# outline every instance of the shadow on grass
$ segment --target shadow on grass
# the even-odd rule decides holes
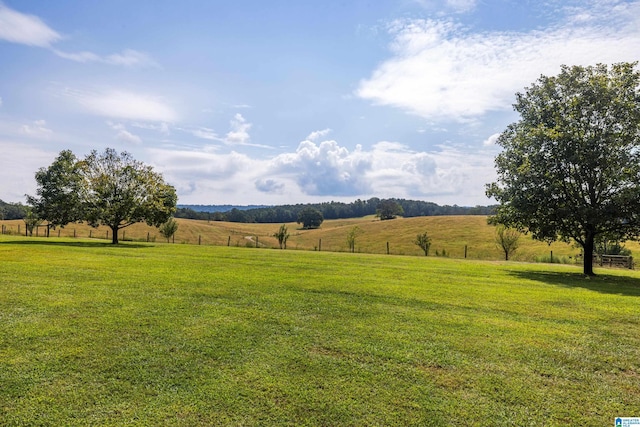
[[[98,241],[94,242],[90,241],[66,241],[44,240],[12,240],[10,241],[4,241],[0,242],[0,245],[10,244],[13,245],[33,245],[54,246],[71,247],[94,248],[120,248],[124,249],[147,248],[153,245],[125,242],[121,242],[120,244],[114,245],[110,242],[104,241]]]
[[[586,276],[580,273],[566,272],[550,272],[528,271],[510,271],[510,274],[521,279],[536,281],[552,285],[570,288],[582,288],[602,293],[629,296],[640,296],[640,278],[602,274],[591,277]]]

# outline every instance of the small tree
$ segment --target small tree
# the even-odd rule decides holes
[[[505,256],[505,260],[508,261],[510,256],[516,251],[519,246],[519,241],[521,234],[520,232],[514,229],[509,228],[503,225],[498,225],[496,229],[496,245],[504,252]]]
[[[159,231],[161,235],[167,239],[167,242],[174,236],[177,231],[178,227],[178,224],[176,220],[172,218],[170,218],[170,219],[159,227]]]
[[[347,241],[349,248],[350,252],[353,253],[355,252],[355,245],[357,236],[362,233],[362,230],[357,226],[353,226],[350,230],[347,236]]]
[[[297,222],[298,224],[302,223],[304,229],[308,229],[319,228],[322,223],[324,219],[322,213],[314,208],[308,207],[300,211],[298,215]]]
[[[404,212],[402,207],[399,203],[394,200],[388,199],[380,202],[376,210],[376,216],[383,220],[395,219],[398,215],[402,215]]]
[[[428,235],[427,232],[425,232],[421,234],[418,234],[414,243],[420,247],[424,252],[426,257],[428,254],[431,244],[431,239]]]
[[[278,240],[280,248],[281,249],[286,249],[286,243],[290,235],[289,234],[287,228],[285,224],[282,224],[279,230],[274,235]]]
[[[43,220],[39,218],[35,212],[31,208],[27,208],[26,216],[23,219],[27,232],[31,237],[35,228],[42,224]]]

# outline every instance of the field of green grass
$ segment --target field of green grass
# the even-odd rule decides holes
[[[612,425],[616,416],[640,416],[640,272],[596,269],[597,277],[585,279],[577,266],[370,254],[252,249],[241,247],[152,244],[130,242],[114,246],[100,240],[27,238],[0,235],[0,426],[246,425],[325,426],[437,425],[520,426]]]

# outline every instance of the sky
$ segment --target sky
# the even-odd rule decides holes
[[[244,0],[224,1],[112,0],[103,2],[30,0],[0,0],[0,200],[25,203],[25,194],[36,194],[35,171],[52,163],[61,150],[70,149],[79,157],[108,148],[125,151],[162,173],[166,182],[176,187],[179,204],[287,204],[394,197],[465,206],[488,205],[484,185],[495,180],[494,159],[501,149],[494,144],[499,134],[518,118],[512,107],[516,96],[543,75],[558,75],[561,65],[590,65],[640,60],[640,1],[626,0]]]

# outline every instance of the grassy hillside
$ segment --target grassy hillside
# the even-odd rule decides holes
[[[291,236],[287,244],[288,249],[348,252],[347,235],[354,226],[360,227],[361,232],[356,241],[356,253],[386,254],[388,241],[390,254],[424,256],[423,252],[413,243],[417,235],[426,231],[432,238],[430,257],[445,251],[448,257],[464,258],[466,245],[468,259],[501,260],[504,256],[495,246],[495,228],[487,224],[486,216],[443,216],[421,217],[381,221],[372,216],[362,218],[342,220],[327,220],[316,230],[302,230],[300,225],[295,223],[287,224]],[[228,246],[255,247],[257,241],[259,248],[278,248],[278,241],[272,236],[282,224],[253,224],[177,219],[179,226],[174,243]],[[549,245],[534,240],[529,236],[522,236],[520,247],[512,259],[516,261],[534,261],[538,258],[549,257],[552,250],[554,257],[574,257],[580,253],[579,249],[571,245],[559,242]],[[88,237],[106,239],[110,230],[105,227],[94,229],[84,224],[71,224],[64,228],[52,231],[51,236],[72,237]],[[156,229],[139,223],[120,231],[121,240],[165,242]],[[21,220],[9,221],[0,221],[12,233],[24,232],[24,224]],[[640,245],[636,242],[628,242],[627,247],[640,257]],[[42,227],[38,233],[42,235],[46,232]]]
[[[419,247],[413,243],[417,234],[427,231],[434,241],[430,255],[444,251],[451,257],[463,258],[466,244],[468,259],[502,259],[494,243],[494,228],[486,224],[486,216],[445,216],[441,217],[422,217],[381,221],[373,217],[343,220],[326,220],[319,230],[302,230],[299,224],[293,223],[287,224],[291,236],[288,242],[288,249],[309,250],[320,249],[324,251],[348,251],[346,237],[352,227],[357,226],[362,230],[356,241],[356,252],[386,254],[388,241],[390,253],[398,255],[423,255]],[[179,227],[174,243],[182,243],[227,246],[255,246],[256,239],[260,248],[277,248],[279,243],[273,236],[281,224],[251,224],[201,221],[178,219]],[[522,248],[516,253],[515,260],[532,260],[537,256],[545,256],[553,249],[554,255],[567,256],[579,253],[576,249],[564,244],[555,244],[550,247],[525,236],[522,240]],[[106,239],[110,232],[105,226],[94,230],[85,224],[71,224],[64,228],[52,231],[51,237],[88,237]],[[141,241],[166,242],[159,234],[157,229],[143,224],[136,224],[121,231],[120,239]],[[21,220],[11,221],[0,221],[12,233],[24,232],[24,225]],[[45,229],[41,228],[37,234],[44,235]]]
[[[583,279],[579,267],[447,259],[302,251],[250,250],[232,247],[127,243],[115,247],[99,240],[0,238],[0,425],[141,425],[329,425],[333,426],[414,425],[517,425],[538,426],[571,425],[611,425],[615,416],[635,415],[640,404],[640,322],[636,313],[640,294],[640,273],[627,270],[595,270],[599,277]]]

